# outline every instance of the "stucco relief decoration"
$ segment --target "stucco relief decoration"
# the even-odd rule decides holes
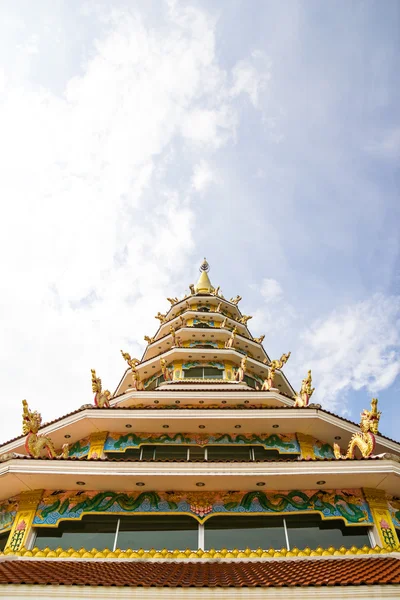
[[[393,523],[395,527],[400,529],[400,498],[398,497],[392,497],[388,499],[388,506],[389,510]]]
[[[90,441],[89,437],[85,437],[70,446],[69,451],[69,457],[77,458],[81,458],[88,455],[90,447]]]
[[[373,522],[369,507],[359,490],[295,490],[288,492],[271,492],[265,493],[261,491],[241,492],[159,492],[125,493],[108,491],[104,492],[45,492],[38,508],[33,522],[34,526],[56,526],[62,520],[80,519],[83,514],[94,513],[136,514],[156,513],[192,515],[200,521],[218,514],[289,514],[299,512],[320,513],[323,519],[342,518],[347,525],[367,525]]]
[[[18,498],[14,497],[0,504],[0,533],[4,532],[11,529],[14,520],[17,513],[18,503]]]
[[[163,433],[149,433],[137,432],[139,433],[119,434],[109,434],[104,447],[104,452],[122,452],[129,448],[137,448],[144,444],[171,444],[175,445],[179,444],[198,445],[204,446],[208,444],[217,445],[260,445],[267,449],[277,450],[282,454],[293,454],[300,453],[300,446],[294,434],[279,435],[275,434],[270,435],[266,434],[224,434],[216,433],[211,435],[207,434],[179,433],[174,435],[170,435]]]

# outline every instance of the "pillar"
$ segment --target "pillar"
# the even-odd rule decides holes
[[[314,439],[312,436],[301,433],[296,433],[296,436],[299,443],[300,444],[301,458],[307,460],[315,460],[316,458],[314,451]]]
[[[95,432],[90,435],[90,446],[88,456],[89,460],[91,458],[95,459],[98,458],[102,458],[103,454],[104,445],[108,436],[108,432]]]
[[[36,491],[21,492],[19,499],[19,504],[17,513],[6,545],[5,550],[10,549],[16,552],[26,545],[28,537],[31,531],[33,520],[38,506],[43,494],[43,490],[34,490]]]
[[[398,544],[396,531],[392,520],[387,501],[385,491],[371,488],[364,488],[363,491],[366,499],[370,507],[376,530],[380,539],[380,544],[383,548],[392,549],[396,548]]]

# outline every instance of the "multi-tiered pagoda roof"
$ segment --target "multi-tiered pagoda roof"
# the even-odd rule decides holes
[[[146,336],[147,345],[140,360],[131,356],[126,348],[121,352],[127,366],[114,392],[107,391],[95,370],[91,370],[94,401],[44,426],[31,407],[32,400],[23,404],[23,434],[0,446],[0,541],[4,553],[0,565],[0,584],[12,591],[21,583],[32,585],[32,595],[47,585],[56,598],[64,577],[66,585],[117,586],[196,586],[205,590],[208,586],[229,587],[229,597],[236,597],[234,588],[297,586],[297,598],[310,586],[369,585],[374,593],[400,593],[400,564],[398,559],[400,520],[400,445],[378,433],[380,413],[376,399],[362,412],[360,426],[331,413],[313,402],[312,371],[305,372],[302,383],[293,388],[282,371],[291,354],[283,347],[280,359],[267,354],[268,338],[252,336],[249,327],[250,316],[241,312],[240,295],[228,299],[210,281],[208,263],[204,261],[199,279],[184,298],[168,298],[169,309],[155,315],[160,325],[153,336]],[[165,570],[153,562],[169,563]]]

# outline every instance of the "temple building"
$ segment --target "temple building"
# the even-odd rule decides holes
[[[305,372],[303,381],[293,387],[283,372],[291,353],[284,347],[280,358],[268,355],[268,336],[252,337],[248,317],[239,310],[240,295],[227,299],[210,281],[208,262],[203,262],[199,279],[184,298],[168,298],[169,308],[157,314],[158,330],[145,338],[147,346],[141,359],[132,358],[127,347],[121,353],[121,378],[114,392],[107,391],[95,369],[87,375],[95,396],[80,408],[44,425],[32,398],[22,402],[22,433],[0,446],[0,596],[44,598],[230,598],[384,598],[400,598],[400,444],[378,433],[380,414],[377,399],[367,399],[359,423],[354,423],[313,403],[312,371]]]

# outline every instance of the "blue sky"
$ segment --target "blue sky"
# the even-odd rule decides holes
[[[165,296],[182,295],[196,278],[203,255],[211,264],[210,278],[228,296],[242,294],[241,311],[254,316],[249,325],[253,335],[267,334],[263,345],[272,357],[293,351],[284,371],[296,389],[308,368],[313,368],[316,402],[355,421],[374,395],[380,399],[382,433],[397,439],[400,358],[399,231],[400,88],[398,75],[400,6],[397,1],[277,2],[264,1],[106,2],[19,1],[0,7],[0,138],[2,218],[0,223],[3,291],[0,299],[1,337],[1,380],[8,413],[0,428],[2,440],[19,434],[21,399],[25,398],[49,420],[91,401],[90,368],[96,368],[106,387],[114,390],[125,367],[119,348],[140,356],[144,347],[143,337],[156,331],[155,314],[168,308]]]

